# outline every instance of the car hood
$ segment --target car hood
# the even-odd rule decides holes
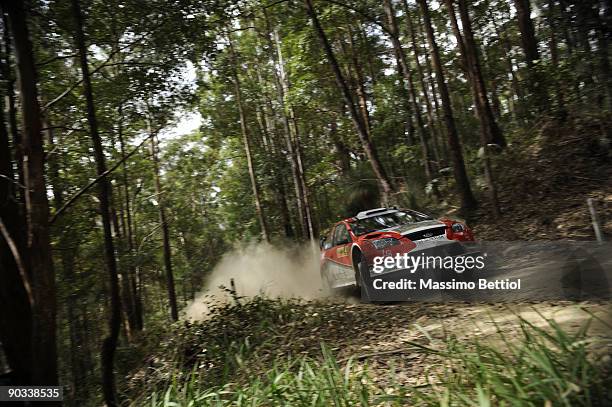
[[[401,225],[394,227],[385,229],[380,231],[391,231],[396,232],[402,235],[408,233],[427,229],[442,226],[446,226],[444,223],[436,220],[429,220],[413,223]]]

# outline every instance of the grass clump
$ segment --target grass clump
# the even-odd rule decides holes
[[[426,405],[457,406],[600,406],[612,404],[608,390],[610,384],[608,367],[594,362],[590,356],[589,347],[595,340],[587,335],[590,319],[577,332],[570,334],[551,319],[546,320],[547,326],[542,328],[520,317],[518,338],[508,336],[498,326],[496,344],[485,343],[475,340],[466,343],[450,335],[446,338],[444,348],[439,350],[428,346],[417,345],[425,352],[439,356],[444,362],[444,369],[436,375],[438,380],[426,390],[415,390],[415,399]]]
[[[342,368],[326,347],[322,345],[322,356],[320,360],[314,360],[305,356],[292,361],[282,362],[274,366],[261,378],[255,378],[244,387],[231,383],[212,389],[202,388],[197,378],[197,374],[192,375],[190,381],[182,386],[172,384],[165,391],[153,394],[150,400],[150,407],[189,406],[311,406],[316,407],[339,406],[402,405],[405,398],[402,394],[386,394],[384,390],[373,382],[366,367],[355,365],[351,360]]]

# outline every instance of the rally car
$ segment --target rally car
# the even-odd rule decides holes
[[[365,284],[365,280],[372,272],[372,260],[377,256],[394,256],[398,253],[425,253],[446,256],[454,256],[466,254],[466,248],[475,240],[472,232],[465,223],[447,218],[435,219],[425,214],[409,209],[380,208],[361,212],[353,217],[345,219],[335,224],[327,235],[320,239],[321,255],[320,270],[323,283],[326,288],[332,291],[351,286],[361,287]]]

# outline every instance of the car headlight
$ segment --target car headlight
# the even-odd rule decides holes
[[[451,227],[453,232],[459,233],[457,232],[463,232],[465,231],[465,227],[462,224],[458,223],[453,223]]]
[[[381,250],[388,247],[397,245],[401,244],[399,240],[394,238],[381,238],[383,239],[373,240],[371,242],[374,246],[376,249]]]

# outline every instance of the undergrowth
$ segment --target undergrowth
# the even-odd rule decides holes
[[[609,367],[593,359],[594,337],[589,335],[589,322],[573,333],[566,332],[553,320],[547,319],[543,328],[517,316],[517,331],[510,334],[497,326],[496,334],[484,341],[475,339],[461,340],[448,332],[442,340],[432,338],[423,330],[424,341],[406,343],[407,350],[429,355],[428,366],[420,385],[409,385],[394,377],[394,368],[390,367],[387,378],[381,381],[359,357],[338,359],[333,349],[320,342],[317,354],[299,352],[275,354],[274,359],[265,358],[261,350],[275,346],[269,332],[280,329],[281,324],[295,324],[313,312],[308,306],[294,302],[257,298],[245,304],[237,303],[217,311],[216,317],[188,329],[183,332],[164,345],[165,349],[176,349],[172,366],[160,367],[164,374],[146,382],[129,404],[154,407],[169,406],[385,406],[416,405],[435,406],[602,406],[611,404]],[[316,318],[307,323],[308,329],[322,322]]]

